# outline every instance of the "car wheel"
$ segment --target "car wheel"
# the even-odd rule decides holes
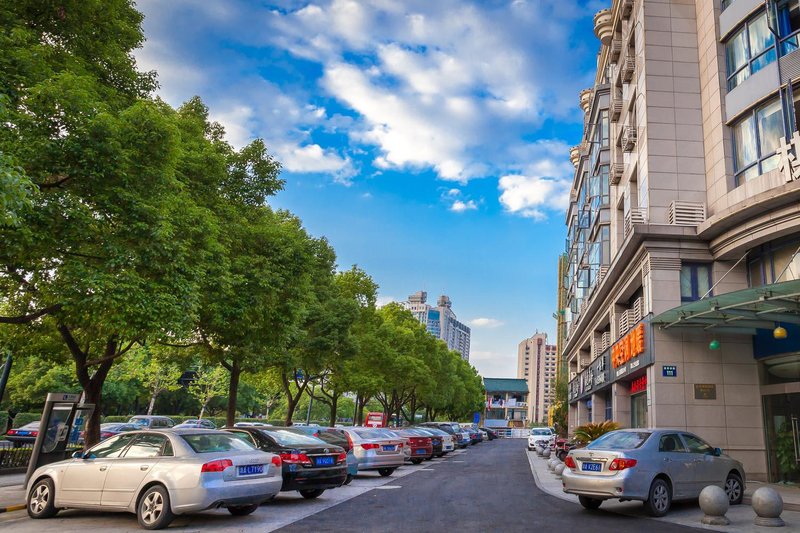
[[[590,510],[595,510],[599,508],[603,501],[601,499],[597,499],[584,496],[579,496],[579,502],[585,509]]]
[[[391,476],[395,469],[396,468],[381,468],[377,470],[379,471],[380,476],[385,477]]]
[[[648,500],[644,502],[644,507],[648,514],[655,517],[661,517],[667,514],[671,505],[671,492],[668,484],[664,479],[658,478],[652,482],[649,493]]]
[[[411,459],[411,462],[416,465],[421,464],[423,460],[419,458],[413,458],[415,459]]]
[[[429,457],[424,458],[425,461],[429,461],[432,460],[433,456]]]
[[[732,472],[728,476],[725,483],[725,491],[728,496],[730,505],[738,505],[742,503],[744,494],[741,477],[737,474]]]
[[[245,516],[251,514],[258,509],[259,505],[257,504],[249,504],[251,505],[237,506],[231,506],[227,508],[230,514],[234,516]]]
[[[307,489],[305,490],[300,490],[299,492],[303,498],[308,499],[314,499],[320,496],[324,491],[324,489]]]
[[[347,474],[344,484],[344,485],[348,485],[352,482],[353,478],[353,475],[349,474]]]
[[[37,482],[32,488],[28,495],[27,502],[27,511],[30,518],[39,519],[54,517],[59,511],[54,505],[54,499],[55,493],[53,481],[49,478],[44,478]]]
[[[147,489],[140,498],[137,508],[137,516],[140,526],[145,529],[152,530],[162,529],[167,527],[172,522],[175,517],[171,510],[168,492],[162,485],[156,485]]]

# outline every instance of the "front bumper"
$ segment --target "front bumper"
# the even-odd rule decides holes
[[[649,479],[642,475],[638,475],[632,470],[624,470],[609,476],[586,475],[565,467],[562,476],[562,486],[565,493],[580,495],[600,499],[625,499],[646,501],[648,497],[649,487]]]
[[[304,468],[297,465],[285,464],[283,472],[283,481],[281,491],[286,491],[318,489],[329,489],[339,487],[345,482],[347,474],[347,464],[328,468]],[[298,466],[297,470],[291,471],[290,466]]]

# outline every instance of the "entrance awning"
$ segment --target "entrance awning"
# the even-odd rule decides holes
[[[800,325],[800,279],[731,292],[685,304],[662,313],[652,319],[652,324],[661,329],[689,328],[695,331],[709,330],[715,332],[756,335],[756,329],[773,329],[780,323]]]

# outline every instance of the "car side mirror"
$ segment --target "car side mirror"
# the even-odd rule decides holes
[[[84,458],[84,452],[79,450],[80,451],[76,451],[72,454],[72,458],[75,459],[80,459]]]
[[[715,448],[713,454],[714,456],[718,457],[722,455],[722,449],[720,448]]]

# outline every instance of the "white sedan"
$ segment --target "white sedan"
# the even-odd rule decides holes
[[[233,515],[240,516],[254,512],[260,504],[280,492],[282,481],[280,456],[260,451],[236,436],[225,432],[195,429],[128,431],[105,440],[85,452],[76,452],[71,459],[42,466],[35,471],[27,486],[27,510],[30,518],[47,518],[66,508],[118,511],[135,513],[141,526],[146,529],[160,529],[168,526],[176,515],[224,507]]]
[[[548,447],[552,449],[555,447],[555,433],[549,428],[534,428],[530,430],[527,446],[529,451],[534,449],[538,445],[546,448]]]

